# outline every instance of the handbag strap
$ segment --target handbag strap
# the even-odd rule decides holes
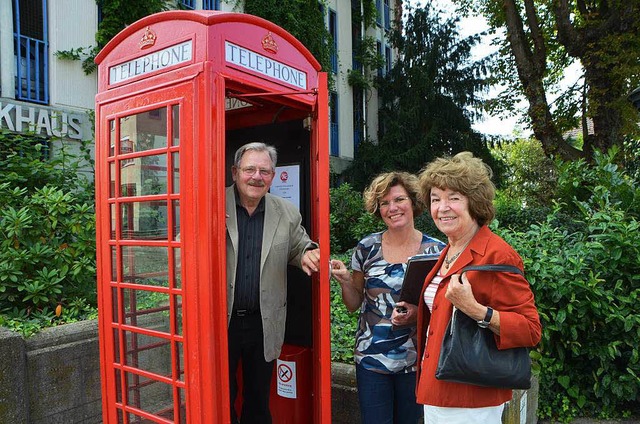
[[[522,271],[517,267],[512,265],[494,264],[488,264],[486,265],[470,265],[462,268],[461,273],[468,271],[486,271],[503,272],[514,273],[524,275]]]

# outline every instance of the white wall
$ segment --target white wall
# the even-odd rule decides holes
[[[97,6],[95,1],[79,0],[48,0],[48,7],[49,20],[48,24],[49,42],[49,57],[50,105],[76,108],[93,109],[95,104],[95,96],[97,89],[97,71],[87,76],[82,69],[80,61],[64,60],[55,56],[56,52],[84,47],[95,46],[95,35],[97,31]]]

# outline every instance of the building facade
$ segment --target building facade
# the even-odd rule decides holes
[[[76,152],[81,140],[93,140],[93,111],[97,86],[97,73],[86,75],[79,61],[60,58],[58,52],[94,46],[101,12],[94,1],[80,0],[0,0],[0,128],[19,133],[34,133],[42,137],[54,139],[51,151],[63,148]],[[395,59],[389,40],[389,30],[401,21],[402,0],[365,0],[375,4],[377,15],[375,24],[365,28],[359,17],[363,13],[361,0],[326,0],[319,5],[324,12],[326,26],[333,39],[335,53],[332,58],[333,89],[330,95],[330,151],[333,171],[339,173],[346,168],[356,153],[358,144],[365,139],[377,140],[378,116],[378,97],[374,87],[353,87],[349,82],[350,72],[360,72],[368,80],[387,71]],[[375,48],[385,64],[381,69],[368,70],[359,62],[357,51],[365,38],[375,42]],[[181,8],[238,12],[235,0],[179,0]]]

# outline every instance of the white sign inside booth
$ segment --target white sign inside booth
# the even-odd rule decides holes
[[[296,363],[291,361],[285,361],[278,359],[276,371],[277,375],[277,394],[282,397],[296,399],[297,397],[297,384]]]
[[[275,170],[275,175],[270,190],[271,194],[276,195],[289,201],[292,203],[300,210],[300,165],[286,165],[284,166],[277,166]]]

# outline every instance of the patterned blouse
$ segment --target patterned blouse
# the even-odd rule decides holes
[[[364,274],[364,298],[360,313],[354,355],[356,363],[369,370],[382,373],[403,373],[415,371],[416,355],[416,327],[393,329],[390,318],[399,296],[407,263],[389,263],[383,258],[382,247],[382,232],[371,234],[359,242],[352,257],[351,268]],[[423,234],[420,253],[431,254],[437,257],[446,245],[442,242]]]

